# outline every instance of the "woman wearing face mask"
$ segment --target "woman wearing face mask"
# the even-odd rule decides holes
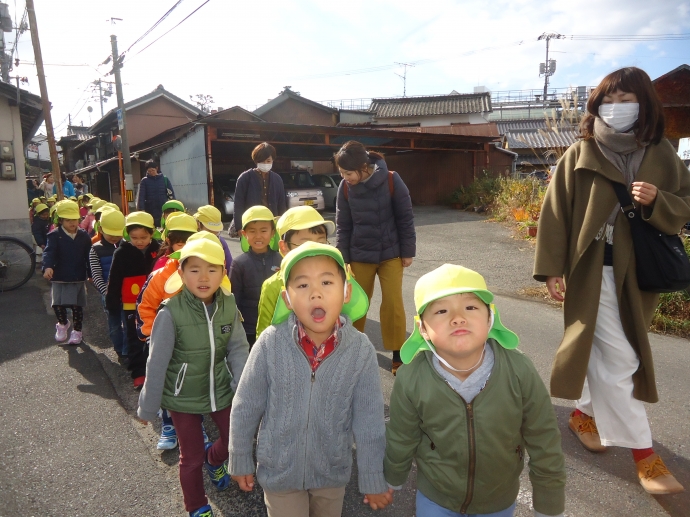
[[[239,223],[234,227],[241,228],[242,216],[247,209],[253,206],[262,205],[268,207],[275,216],[281,216],[286,210],[286,197],[282,178],[271,169],[276,158],[276,149],[271,145],[265,142],[256,146],[251,155],[256,167],[243,172],[237,179],[235,192],[233,221]]]
[[[647,332],[660,295],[638,288],[630,224],[621,211],[612,183],[620,183],[627,187],[644,220],[663,233],[675,234],[690,217],[690,173],[664,136],[663,109],[648,75],[641,69],[630,67],[608,74],[591,94],[581,126],[582,140],[571,146],[559,162],[548,189],[539,220],[534,278],[546,283],[551,297],[564,303],[565,335],[556,354],[551,377],[551,395],[577,401],[568,426],[585,448],[592,452],[604,452],[609,445],[631,449],[641,483],[647,492],[658,495],[675,493],[684,490],[652,448],[652,437],[643,402],[658,402],[652,354]]]

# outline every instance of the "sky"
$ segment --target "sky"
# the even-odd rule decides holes
[[[403,95],[403,67],[395,63],[412,63],[407,69],[407,96],[472,92],[476,85],[495,91],[544,88],[538,70],[545,57],[545,43],[536,39],[545,31],[569,35],[629,35],[690,33],[690,0],[603,0],[581,3],[547,0],[426,0],[349,0],[345,2],[305,0],[231,0],[211,0],[175,29],[171,29],[206,0],[183,0],[159,26],[127,52],[122,73],[125,102],[144,95],[160,85],[185,100],[196,94],[212,95],[217,107],[228,108],[237,105],[253,109],[278,95],[286,85],[314,101],[396,96]],[[34,0],[56,136],[65,135],[69,114],[75,124],[91,125],[100,118],[100,106],[89,85],[96,79],[113,81],[109,65],[98,66],[111,54],[110,35],[117,34],[119,51],[125,51],[173,6],[178,0],[120,0],[113,2],[86,0]],[[645,69],[653,79],[685,63],[690,64],[690,40],[644,42],[563,40],[552,40],[550,58],[557,61],[557,71],[551,79],[551,87],[594,86],[609,72],[630,64]],[[11,74],[28,77],[29,83],[22,87],[40,94],[29,31],[21,35],[17,46],[20,63]],[[11,16],[21,18],[25,0],[2,0],[9,4]],[[106,112],[117,104],[114,94],[103,108]],[[15,34],[5,34],[11,48]],[[144,48],[171,28],[170,33]]]

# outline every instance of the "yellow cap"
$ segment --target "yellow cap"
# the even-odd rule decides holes
[[[57,195],[53,195],[49,197],[48,196],[47,201],[55,201],[53,202],[57,201]]]
[[[64,200],[58,204],[58,207],[56,211],[58,218],[76,220],[80,219],[79,207],[76,202],[69,200]]]
[[[225,253],[217,237],[209,232],[201,231],[190,237],[182,249],[179,253],[179,263],[181,267],[185,260],[191,257],[197,257],[211,264],[221,265],[225,265]],[[171,294],[175,293],[181,289],[183,283],[179,271],[172,274],[166,282],[164,288],[167,294]],[[220,288],[225,296],[231,295],[231,285],[229,279],[225,273]]]
[[[39,214],[44,211],[49,209],[49,208],[46,204],[40,203],[39,204],[35,206],[34,211],[35,214]]]
[[[278,233],[281,238],[290,230],[299,230],[313,228],[321,225],[325,225],[328,235],[332,235],[335,231],[335,224],[331,221],[325,220],[319,212],[310,206],[299,206],[291,208],[284,213],[277,221],[277,229]]]
[[[223,224],[221,218],[221,212],[215,207],[211,205],[206,205],[198,208],[197,212],[194,214],[194,218],[206,228],[212,231],[218,232],[223,230]]]
[[[251,207],[244,212],[242,218],[242,230],[251,222],[262,221],[274,221],[274,216],[270,210],[266,207],[262,205],[257,205]]]
[[[77,201],[79,200],[74,196],[70,196],[68,199],[76,202]]]
[[[148,213],[143,211],[138,211],[130,213],[126,217],[125,226],[137,225],[142,226],[148,228],[155,229],[154,221],[152,216]]]
[[[109,209],[103,212],[99,223],[100,231],[105,234],[113,236],[122,236],[125,226],[125,216],[118,210]]]
[[[197,232],[197,224],[195,218],[183,212],[176,212],[169,215],[166,221],[166,231],[165,235],[167,236],[167,232],[174,231]]]
[[[31,202],[32,205],[36,205],[40,203],[41,202],[39,198],[33,198]]]
[[[119,206],[113,203],[107,202],[106,202],[96,210],[97,214],[99,212],[111,211],[109,210],[121,211]]]
[[[100,199],[93,199],[89,205],[91,207],[91,211],[94,213],[98,211],[98,209],[99,209],[107,203],[107,201]]]

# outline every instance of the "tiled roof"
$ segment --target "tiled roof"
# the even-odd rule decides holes
[[[558,147],[559,148],[568,147],[578,140],[579,133],[577,126],[569,125],[560,125],[555,129],[550,129],[547,125],[545,119],[525,119],[522,120],[497,121],[496,124],[501,135],[505,135],[509,149],[550,148]]]
[[[373,99],[369,109],[376,114],[376,118],[385,118],[463,114],[492,112],[491,95],[488,93],[450,95],[426,97],[417,97],[382,99]]]
[[[447,126],[401,127],[390,127],[380,128],[385,130],[422,133],[441,134],[449,134],[469,136],[490,137],[499,137],[500,135],[495,123],[488,123],[486,124],[459,124]],[[370,128],[377,129],[377,125],[371,125]]]

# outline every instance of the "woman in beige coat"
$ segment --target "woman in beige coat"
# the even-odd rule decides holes
[[[552,396],[577,401],[577,409],[570,415],[569,426],[587,450],[603,453],[608,445],[631,448],[641,484],[651,494],[668,494],[684,490],[652,448],[652,438],[643,402],[657,402],[653,361],[647,332],[660,295],[639,290],[630,226],[620,209],[612,182],[626,184],[644,220],[666,234],[675,234],[690,218],[690,173],[667,140],[662,137],[664,129],[663,109],[648,75],[639,68],[620,69],[605,77],[589,98],[586,115],[581,124],[582,140],[570,147],[558,164],[546,194],[539,222],[534,279],[546,282],[550,295],[564,304],[565,334],[554,360],[551,381]]]

